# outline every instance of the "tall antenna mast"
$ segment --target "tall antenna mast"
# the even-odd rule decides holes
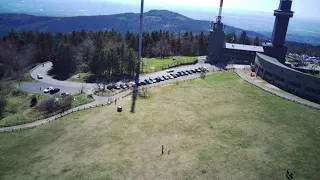
[[[220,23],[222,19],[222,14],[223,4],[223,0],[220,0],[220,4],[219,13],[217,18],[217,22],[219,22]]]

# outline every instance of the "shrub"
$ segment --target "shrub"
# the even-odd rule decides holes
[[[40,111],[44,111],[48,113],[51,113],[55,111],[56,109],[57,111],[57,106],[55,101],[54,98],[48,98],[50,99],[46,99],[40,102],[36,107],[36,109],[38,109]]]
[[[71,109],[73,100],[74,99],[73,96],[69,95],[68,96],[60,97],[58,101],[57,102],[58,107],[60,110],[65,111]]]
[[[37,105],[37,100],[36,96],[33,96],[30,103],[30,107],[33,107]]]
[[[1,118],[3,114],[6,106],[7,104],[7,100],[4,98],[6,97],[1,95],[0,98],[0,116]]]

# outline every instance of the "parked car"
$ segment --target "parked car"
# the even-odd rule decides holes
[[[147,85],[147,82],[146,81],[142,81],[141,84],[142,85]]]
[[[51,89],[50,92],[49,90],[50,94],[54,94],[59,92],[61,90],[58,88],[53,88],[55,89]]]
[[[113,87],[114,89],[119,90],[121,89],[119,85],[118,84],[114,84]]]
[[[160,81],[164,81],[165,80],[161,75],[160,77],[159,75]]]
[[[132,83],[126,83],[125,86],[126,84],[127,88],[131,88],[133,86]]]
[[[157,83],[157,80],[153,78],[150,77],[149,80],[153,83]]]
[[[137,86],[136,83],[132,83],[132,87],[136,87]]]
[[[63,96],[68,96],[70,94],[68,93],[64,92],[59,95]]]
[[[148,79],[143,80],[148,84],[153,84],[153,82]]]
[[[199,68],[198,67],[197,72],[202,72],[201,68]]]
[[[167,69],[167,73],[170,73],[175,71],[172,69],[168,70]]]
[[[166,75],[170,78],[168,79],[173,79],[175,78],[171,75]]]
[[[206,67],[203,67],[202,70],[204,71],[208,71],[210,70]]]
[[[37,74],[37,78],[39,79],[43,79],[43,76],[41,74]]]
[[[142,84],[142,82],[138,82],[138,84],[136,85],[141,86]]]
[[[49,93],[51,89],[52,90],[55,88],[51,87],[50,87],[43,90],[45,91],[42,92],[46,93]]]
[[[186,73],[191,74],[193,73],[188,70],[186,70]]]
[[[171,75],[175,78],[179,77],[175,74],[173,74]]]
[[[107,85],[107,89],[110,90],[114,89],[113,88],[113,85]]]
[[[164,75],[162,76],[165,80],[169,80],[169,77],[168,77]]]
[[[178,77],[182,76],[179,74],[181,73],[179,73],[174,74]]]
[[[128,87],[124,84],[120,84],[120,88],[125,89]]]

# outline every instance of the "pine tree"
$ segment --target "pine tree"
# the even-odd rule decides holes
[[[254,45],[259,46],[260,44],[260,42],[259,37],[256,36],[254,40]]]

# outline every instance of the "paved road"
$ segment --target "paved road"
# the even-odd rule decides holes
[[[44,119],[29,123],[25,124],[7,127],[4,127],[0,128],[0,132],[6,132],[17,131],[25,129],[35,128],[36,127],[55,120],[63,116],[76,111],[90,108],[99,105],[104,105],[110,102],[112,102],[116,99],[119,99],[125,96],[130,94],[133,90],[127,90],[123,92],[122,92],[111,97],[102,97],[93,95],[95,101],[91,103],[77,107],[74,108],[69,110],[64,113],[60,114]],[[196,73],[198,74],[194,74],[178,78],[160,82],[158,83],[145,86],[143,87],[148,87],[148,88],[156,86],[158,86],[171,83],[175,83],[175,82],[188,80],[195,79],[200,77],[200,73]],[[213,72],[209,72],[206,74],[213,74]]]
[[[28,92],[37,93],[39,93],[41,88],[43,94],[43,89],[50,87],[55,87],[60,89],[60,92],[67,92],[73,94],[78,93],[82,86],[84,86],[84,91],[91,91],[96,87],[96,83],[82,83],[76,82],[62,81],[54,79],[46,73],[51,69],[52,65],[52,63],[51,62],[47,62],[34,68],[30,73],[32,78],[40,82],[35,83],[24,83],[19,86],[16,86],[16,87]],[[214,69],[218,69],[213,66],[209,64],[205,64],[204,61],[205,57],[199,57],[199,63],[198,63],[194,65],[190,65],[182,66],[174,68],[175,72],[183,70],[185,70],[197,68],[205,66],[206,67],[211,71]],[[144,74],[140,76],[141,81],[150,77],[156,77],[161,76],[167,74],[166,70],[162,70],[164,71],[160,71],[148,74]],[[43,77],[43,79],[37,79],[37,74],[41,74]],[[127,81],[123,82],[117,82],[119,83],[127,83]]]

